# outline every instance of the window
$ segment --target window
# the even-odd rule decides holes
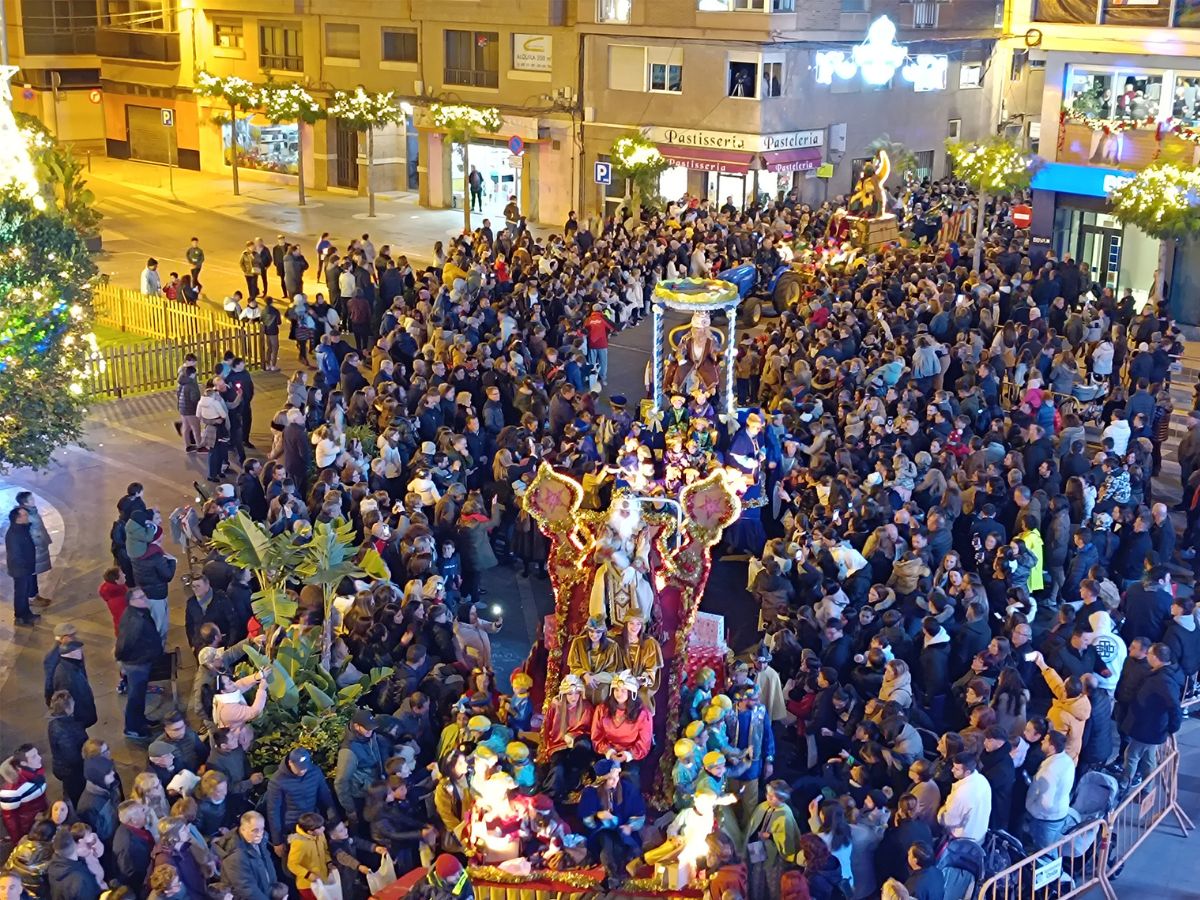
[[[97,17],[98,10],[96,0],[22,0],[20,20],[22,24],[25,52],[29,55],[88,54],[95,53]],[[27,71],[24,77],[32,77]]]
[[[758,95],[757,63],[746,61],[730,61],[728,65],[727,92],[728,96],[733,98],[756,99]]]
[[[608,56],[608,86],[610,90],[644,92],[646,88],[647,63],[646,58],[646,48],[642,46],[622,45],[610,45]]]
[[[152,31],[167,31],[169,22],[174,27],[164,6],[164,0],[103,0],[104,24],[108,27],[121,30]]]
[[[214,19],[212,23],[213,31],[213,48],[228,49],[244,49],[244,39],[243,24],[241,20],[228,20]]]
[[[841,0],[840,11],[847,14],[862,13],[868,12],[868,4],[867,0]]]
[[[384,27],[381,33],[381,61],[396,62],[416,63],[418,59],[418,37],[416,29]]]
[[[645,51],[648,65],[648,83],[650,92],[682,93],[683,49],[675,47],[648,47]]]
[[[977,88],[981,87],[982,75],[982,63],[964,63],[961,64],[959,72],[959,88],[964,89]]]
[[[940,3],[930,0],[916,0],[912,5],[913,15],[913,28],[937,28]]]
[[[275,70],[299,72],[303,70],[303,63],[300,25],[263,23],[259,25],[259,67],[265,70]]]
[[[1171,115],[1181,123],[1193,127],[1200,123],[1200,74],[1194,73],[1180,73],[1175,80],[1175,88],[1173,94]]]
[[[324,55],[328,58],[352,60],[359,60],[359,26],[355,24],[325,23],[325,46]]]
[[[697,10],[702,11],[724,12],[729,11],[780,12],[794,12],[794,0],[697,0]]]
[[[663,92],[682,93],[682,66],[660,63],[651,63],[649,69],[650,92]]]
[[[449,30],[445,30],[445,58],[444,83],[476,87],[497,88],[499,79],[499,36],[497,32]]]
[[[632,0],[597,0],[597,23],[628,24],[630,20],[630,15]]]
[[[783,92],[783,61],[764,61],[762,65],[761,91],[764,99],[781,97]]]
[[[1064,104],[1071,113],[1099,118],[1115,118],[1139,121],[1167,114],[1163,112],[1164,85],[1162,75],[1130,72],[1105,72],[1072,67],[1069,72]]]
[[[934,159],[934,150],[914,151],[916,170],[915,174],[918,181],[922,181],[926,179],[932,179]]]
[[[948,119],[947,137],[951,140],[960,140],[961,126],[962,121],[960,118]]]

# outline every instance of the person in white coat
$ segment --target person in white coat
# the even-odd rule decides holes
[[[991,811],[991,787],[985,776],[978,771],[978,760],[974,753],[961,752],[955,755],[952,770],[955,781],[945,802],[938,813],[938,821],[951,838],[966,838],[981,843],[988,830]]]
[[[1029,836],[1028,846],[1044,848],[1058,840],[1062,835],[1070,808],[1070,796],[1075,777],[1076,763],[1065,751],[1067,739],[1065,733],[1050,729],[1042,740],[1041,746],[1045,756],[1029,785],[1026,801],[1026,817],[1025,826]]]

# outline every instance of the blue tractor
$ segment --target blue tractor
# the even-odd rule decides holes
[[[718,277],[736,287],[742,302],[739,307],[739,321],[742,327],[753,327],[759,323],[764,313],[764,303],[770,306],[772,315],[778,315],[799,301],[802,295],[804,282],[801,274],[788,264],[781,265],[767,278],[766,273],[750,262],[721,272]]]

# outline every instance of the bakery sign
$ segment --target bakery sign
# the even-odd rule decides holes
[[[768,134],[752,134],[721,132],[683,128],[648,126],[641,129],[643,135],[654,143],[685,147],[739,151],[752,153],[821,147],[824,142],[824,130],[813,130]]]
[[[537,34],[513,33],[513,69],[525,71],[548,72],[552,71],[552,39],[551,35]]]

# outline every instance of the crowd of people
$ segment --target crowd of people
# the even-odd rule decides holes
[[[359,673],[390,666],[394,673],[361,699],[330,772],[299,746],[262,772],[248,765],[270,678],[243,661],[265,638],[253,612],[254,576],[212,551],[178,605],[169,598],[180,567],[163,545],[172,524],[131,483],[113,527],[113,562],[99,591],[113,617],[128,740],[145,747],[145,766],[125,788],[98,722],[79,638],[62,622],[46,661],[47,743],[15,747],[0,768],[0,802],[13,849],[3,875],[10,897],[96,898],[109,887],[153,899],[364,897],[387,868],[429,867],[417,894],[450,898],[470,891],[464,863],[505,864],[520,858],[532,870],[601,866],[603,888],[683,864],[704,872],[711,898],[954,898],[948,863],[998,831],[1016,833],[1029,849],[1050,845],[1078,819],[1080,786],[1112,782],[1114,794],[1146,776],[1180,721],[1183,683],[1200,668],[1200,636],[1192,599],[1177,595],[1172,572],[1195,565],[1200,503],[1200,411],[1178,447],[1187,528],[1178,533],[1156,477],[1172,414],[1168,385],[1181,338],[1166,316],[1093,283],[1086,267],[1026,243],[1001,200],[991,203],[984,271],[969,270],[970,243],[886,248],[853,259],[825,233],[835,207],[807,208],[790,195],[771,205],[720,211],[693,199],[641,217],[577,222],[542,240],[520,226],[464,234],[422,268],[361,236],[339,251],[325,235],[314,251],[325,292],[303,293],[304,251],[281,236],[278,253],[251,241],[242,257],[248,296],[226,304],[231,316],[261,318],[269,339],[286,327],[301,360],[279,409],[257,411],[270,427],[254,430],[254,380],[232,354],[206,374],[192,358],[179,370],[179,430],[186,451],[206,454],[213,496],[195,512],[202,538],[239,510],[277,534],[305,535],[315,522],[350,522],[357,543],[378,550],[389,576],[344,584],[335,603],[336,660]],[[490,637],[503,624],[483,602],[489,570],[515,563],[524,577],[546,577],[547,543],[520,500],[543,461],[579,479],[587,508],[602,509],[621,488],[664,497],[718,466],[741,476],[744,511],[720,552],[747,555],[759,640],[730,672],[695,671],[682,698],[667,698],[655,602],[618,622],[595,616],[571,643],[565,675],[547,699],[541,643],[517,673],[493,672]],[[808,260],[806,291],[769,329],[745,334],[735,348],[739,418],[720,413],[699,365],[658,412],[606,390],[608,336],[641,320],[661,279],[718,274],[743,260],[773,271],[786,257]],[[149,721],[145,706],[171,620],[182,620],[199,668],[187,707]],[[39,539],[29,498],[10,514],[8,569],[24,598],[38,597]],[[319,628],[325,611],[319,591],[297,585],[296,628]],[[672,810],[655,813],[653,761],[670,754]],[[928,210],[960,187],[942,182],[918,187],[907,201]],[[666,735],[655,709],[678,703],[680,732]],[[276,310],[267,273],[275,270],[286,301]],[[204,262],[191,253],[193,285]]]

